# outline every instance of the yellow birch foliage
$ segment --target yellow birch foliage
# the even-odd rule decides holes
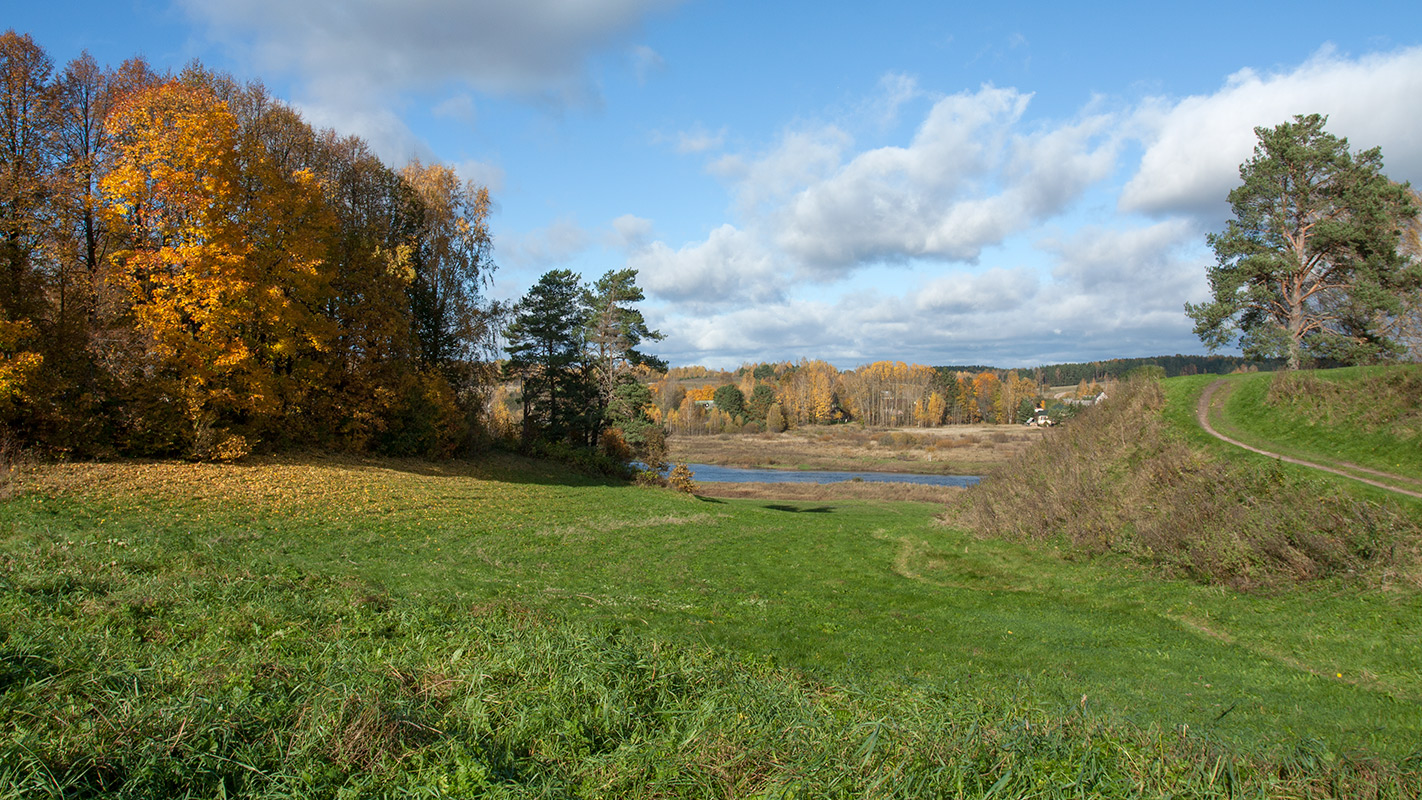
[[[20,342],[33,336],[33,326],[27,321],[12,321],[0,319],[0,410],[8,411],[15,400],[23,396],[27,385],[38,371],[43,361],[43,356],[38,353],[20,349]]]

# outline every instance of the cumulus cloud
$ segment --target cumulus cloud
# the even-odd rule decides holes
[[[1019,131],[1031,96],[1014,90],[985,87],[976,92],[957,94],[937,100],[908,146],[886,146],[865,151],[841,164],[835,162],[842,147],[804,145],[831,140],[789,136],[775,152],[740,173],[743,195],[775,197],[780,182],[799,177],[803,187],[777,212],[777,244],[810,268],[834,277],[865,263],[896,262],[916,258],[972,262],[986,248],[1062,210],[1088,186],[1113,171],[1118,143],[1110,115],[1095,115],[1038,131]],[[822,174],[815,176],[805,163]]]
[[[958,314],[1003,312],[1019,309],[1039,293],[1039,282],[1035,272],[1024,269],[1009,269],[997,267],[980,274],[969,273],[934,280],[925,285],[914,297],[913,308],[917,311],[930,314]]]
[[[627,265],[638,270],[643,287],[658,299],[682,304],[688,308],[724,308],[728,306],[777,302],[783,297],[785,270],[779,269],[775,257],[754,237],[728,224],[713,230],[705,242],[690,244],[675,250],[659,241],[636,250],[629,255]]]
[[[676,363],[699,363],[730,368],[745,361],[820,358],[844,368],[879,360],[903,360],[929,364],[990,364],[1007,367],[1033,366],[1055,361],[1180,352],[1192,338],[1188,322],[1177,309],[1159,309],[1150,304],[1103,304],[1099,296],[1079,286],[1041,281],[1033,270],[1001,267],[979,275],[967,271],[930,280],[899,295],[857,291],[827,302],[790,297],[776,303],[720,312],[682,310],[659,324],[670,333],[661,353]]]
[[[853,139],[847,132],[832,124],[788,131],[782,136],[774,148],[760,158],[750,158],[737,154],[724,156],[711,164],[708,171],[733,185],[741,213],[753,217],[808,185],[823,179],[841,163],[844,152],[852,145]]]
[[[1248,68],[1231,75],[1219,91],[1175,101],[1157,99],[1143,105],[1132,122],[1147,145],[1138,170],[1119,197],[1122,210],[1152,213],[1220,213],[1228,193],[1238,182],[1238,166],[1252,155],[1255,142],[1254,127],[1271,127],[1300,114],[1321,113],[1329,116],[1328,131],[1348,138],[1352,149],[1382,148],[1390,178],[1416,180],[1422,177],[1422,149],[1416,146],[1416,99],[1422,96],[1422,46],[1352,60],[1326,48],[1295,70],[1264,74]]]
[[[1178,308],[1187,299],[1194,299],[1196,291],[1204,285],[1204,268],[1209,259],[1203,248],[1204,235],[1197,224],[1185,218],[1175,218],[1139,228],[1124,230],[1108,230],[1095,225],[1084,228],[1066,239],[1048,238],[1038,242],[1040,248],[1056,257],[1056,264],[1052,271],[1054,280],[1077,291],[1093,293],[1111,292],[1117,295],[1113,300],[1132,298],[1138,304],[1164,302]]]
[[[990,87],[935,99],[907,144],[861,148],[840,124],[800,125],[784,133],[762,154],[726,154],[710,167],[732,190],[742,222],[675,251],[657,242],[642,253],[656,258],[658,294],[683,336],[669,341],[682,363],[807,356],[829,358],[842,367],[884,358],[1009,365],[1199,350],[1181,306],[1207,296],[1205,232],[1217,229],[1227,194],[1254,145],[1253,126],[1276,124],[1298,113],[1327,113],[1331,132],[1348,137],[1354,150],[1381,145],[1390,178],[1422,181],[1422,146],[1410,133],[1413,100],[1422,95],[1422,47],[1353,59],[1325,50],[1295,69],[1269,73],[1240,70],[1215,93],[1172,100],[1155,97],[1116,111],[1095,99],[1068,120],[1030,120],[1030,95],[1015,89]],[[900,295],[865,292],[866,278],[835,284],[853,274],[897,266],[918,284]],[[806,277],[820,282],[813,295],[798,291]],[[1067,233],[1039,233],[1048,224]]]

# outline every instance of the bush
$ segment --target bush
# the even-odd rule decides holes
[[[601,451],[585,447],[574,446],[564,442],[541,442],[534,449],[534,455],[570,466],[585,474],[621,478],[626,479],[631,477],[632,470],[626,461],[616,459]]]
[[[697,488],[692,471],[685,463],[678,463],[672,470],[668,477],[667,482],[670,487],[678,491],[690,494],[694,494]]]

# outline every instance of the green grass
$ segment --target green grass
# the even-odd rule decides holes
[[[1417,430],[1422,414],[1416,389],[1422,382],[1422,366],[1362,367],[1300,373],[1301,385],[1284,391],[1280,402],[1270,403],[1270,384],[1279,378],[1273,374],[1262,373],[1237,378],[1223,410],[1223,419],[1242,441],[1286,455],[1329,463],[1340,461],[1406,476],[1422,477],[1422,431]],[[1341,389],[1338,395],[1309,392],[1310,386]],[[1403,389],[1398,394],[1387,389]]]
[[[47,467],[0,508],[0,656],[6,736],[23,742],[21,719],[43,717],[59,699],[47,686],[91,686],[63,709],[71,758],[104,764],[89,706],[125,710],[184,746],[181,719],[221,719],[222,698],[260,706],[243,719],[251,758],[286,765],[260,731],[306,713],[299,754],[316,764],[336,752],[341,781],[358,771],[369,747],[440,762],[449,742],[420,728],[443,729],[448,711],[404,683],[433,680],[460,647],[511,659],[484,639],[518,639],[515,622],[480,634],[488,619],[571,620],[554,652],[590,648],[610,629],[634,662],[659,648],[712,648],[696,670],[719,674],[739,662],[778,685],[806,680],[805,691],[846,696],[836,713],[852,725],[923,717],[942,727],[947,710],[983,697],[996,726],[1017,715],[1040,714],[1058,728],[1085,710],[1087,726],[1105,726],[1112,748],[1185,741],[1185,763],[1217,744],[1267,762],[1312,752],[1336,767],[1335,755],[1372,753],[1394,763],[1422,752],[1422,596],[1414,591],[1365,592],[1334,582],[1267,597],[1154,578],[1116,558],[1074,562],[1040,549],[968,536],[936,523],[937,506],[910,503],[715,501],[570,476],[546,465],[514,461],[480,465],[316,460],[248,466],[155,465]],[[762,763],[833,758],[834,729],[817,746]],[[540,774],[582,774],[592,756],[572,751]],[[662,747],[686,731],[661,728],[633,748]],[[724,758],[765,746],[730,736]],[[341,746],[341,730],[373,735],[375,744]],[[526,747],[551,747],[547,723]],[[558,684],[569,667],[545,666],[546,680]],[[698,696],[677,696],[666,703],[699,705]],[[152,770],[174,769],[154,752]]]

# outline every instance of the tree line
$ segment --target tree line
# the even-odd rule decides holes
[[[257,83],[241,83],[195,64],[176,74],[158,73],[138,57],[108,69],[86,54],[59,68],[29,36],[7,31],[0,41],[0,423],[16,443],[58,454],[235,457],[256,448],[313,446],[404,454],[447,454],[474,446],[489,433],[484,401],[493,383],[495,310],[483,297],[495,268],[488,225],[490,194],[442,165],[411,163],[398,171],[380,161],[362,139],[314,128]]]
[[[769,431],[778,432],[796,426],[852,422],[878,427],[933,427],[955,424],[1015,424],[1025,422],[1040,408],[1055,400],[1031,372],[1012,370],[955,371],[901,362],[880,361],[841,371],[824,361],[807,360],[747,366],[733,372],[720,372],[699,367],[678,367],[648,382],[653,401],[649,416],[673,433],[690,434]],[[1076,390],[1066,390],[1068,395],[1094,396],[1102,386],[1084,381]]]
[[[1045,365],[1025,370],[1041,382],[1053,386],[1073,385],[1082,381],[1095,382],[1124,378],[1127,374],[1141,367],[1156,366],[1162,368],[1165,378],[1201,374],[1227,374],[1244,371],[1274,371],[1286,364],[1283,358],[1249,358],[1221,355],[1185,355],[1177,354],[1138,358],[1119,358],[1085,362],[1073,362]]]

